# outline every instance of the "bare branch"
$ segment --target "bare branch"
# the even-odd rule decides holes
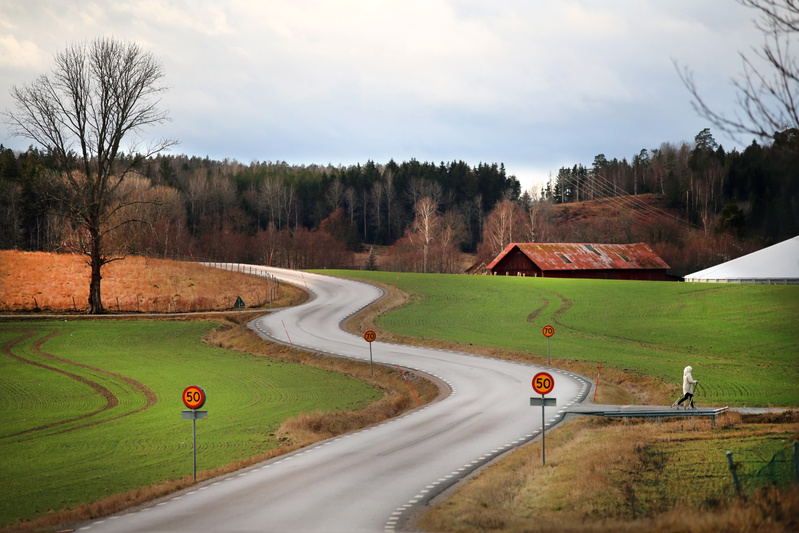
[[[56,167],[64,186],[61,200],[70,211],[72,219],[83,224],[87,234],[77,236],[80,241],[87,237],[92,269],[92,281],[90,287],[90,307],[93,312],[103,312],[100,294],[100,267],[109,261],[104,252],[103,238],[115,230],[137,220],[132,218],[116,221],[111,228],[104,226],[133,202],[113,204],[115,194],[126,176],[142,159],[150,157],[176,144],[175,140],[163,139],[152,144],[143,153],[126,161],[117,169],[122,142],[150,127],[169,121],[168,113],[160,108],[160,97],[167,89],[162,83],[164,72],[160,62],[137,45],[101,37],[91,42],[73,43],[54,56],[54,67],[50,73],[38,77],[29,85],[12,88],[11,93],[17,109],[3,114],[14,134],[30,139],[46,148],[55,156]]]
[[[738,0],[740,4],[758,11],[762,17],[754,24],[763,33],[764,41],[760,48],[752,51],[756,57],[765,62],[768,68],[760,67],[745,53],[739,52],[742,63],[742,72],[739,78],[730,80],[736,91],[736,103],[738,111],[731,116],[714,110],[701,95],[690,70],[675,63],[680,79],[692,95],[692,105],[699,115],[707,119],[716,127],[734,138],[740,134],[753,135],[769,142],[773,137],[775,132],[791,128],[799,128],[799,115],[796,104],[799,97],[799,63],[789,50],[799,31],[799,0]]]

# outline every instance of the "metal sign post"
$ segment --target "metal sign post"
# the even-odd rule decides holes
[[[238,314],[240,329],[240,334],[242,330],[241,309],[241,308],[245,307],[245,304],[240,296],[238,296],[236,302],[234,303],[234,307],[238,309]]]
[[[546,398],[543,394],[541,398],[537,398],[533,397],[530,398],[530,406],[536,406],[541,405],[542,411],[542,457],[543,465],[545,465],[545,413],[544,406],[556,406],[556,398]]]
[[[546,398],[545,395],[553,390],[554,386],[554,379],[549,373],[541,372],[535,375],[532,381],[532,385],[535,392],[541,394],[541,398],[530,398],[530,405],[533,406],[541,405],[542,411],[542,463],[545,467],[545,406],[556,406],[556,398]]]
[[[547,338],[547,347],[548,365],[551,364],[550,355],[550,339],[554,334],[554,327],[550,325],[545,325],[542,330],[543,335]]]
[[[369,330],[364,333],[364,339],[369,343],[370,357],[370,364],[371,376],[374,377],[373,368],[372,346],[372,342],[376,339],[376,335],[374,331]]]
[[[183,393],[183,401],[186,406],[192,410],[182,410],[182,419],[191,419],[193,424],[193,473],[195,484],[197,480],[197,455],[196,432],[196,419],[208,419],[208,411],[200,411],[199,408],[203,406],[207,398],[205,392],[201,387],[195,386],[188,386]]]

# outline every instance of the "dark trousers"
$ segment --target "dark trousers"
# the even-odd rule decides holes
[[[678,400],[676,401],[677,405],[681,405],[684,401],[688,400],[688,405],[693,406],[693,394],[691,393],[686,393]]]

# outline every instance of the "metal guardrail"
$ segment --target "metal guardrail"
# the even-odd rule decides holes
[[[588,405],[569,409],[569,413],[580,415],[599,416],[611,418],[627,418],[627,425],[630,425],[630,418],[657,418],[659,427],[663,418],[682,417],[686,418],[691,417],[692,428],[694,424],[694,417],[700,416],[711,417],[712,426],[715,427],[717,416],[727,411],[729,407],[713,408],[681,409],[660,407],[632,406],[610,406]]]
[[[602,416],[615,418],[626,417],[628,426],[631,417],[654,418],[658,418],[658,426],[661,426],[661,418],[676,417],[691,417],[691,425],[694,426],[694,416],[707,416],[711,417],[711,424],[714,428],[716,424],[716,416],[727,411],[726,407],[712,409],[690,409],[686,410],[672,409],[667,409],[655,411],[631,412],[621,412],[615,413],[609,412],[602,415]]]

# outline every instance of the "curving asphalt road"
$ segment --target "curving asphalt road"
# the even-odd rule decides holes
[[[541,408],[530,406],[532,377],[541,367],[461,353],[377,342],[372,343],[374,362],[425,372],[444,381],[452,391],[446,398],[388,422],[305,449],[205,483],[137,510],[76,526],[76,530],[96,532],[371,532],[400,530],[412,512],[463,477],[499,455],[538,436],[542,427]],[[381,289],[358,282],[301,272],[253,266],[312,292],[312,298],[302,305],[278,311],[248,324],[264,338],[335,355],[369,360],[369,347],[362,337],[343,332],[338,324],[382,295]],[[591,384],[581,377],[550,368],[557,384],[548,397],[557,397],[558,407],[546,407],[546,427],[560,421],[567,407],[586,398]]]

